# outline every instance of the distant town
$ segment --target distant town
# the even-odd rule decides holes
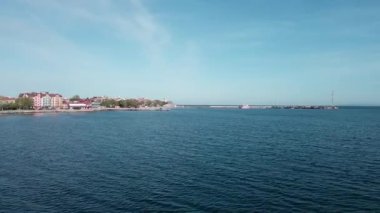
[[[68,98],[63,97],[62,94],[46,92],[27,92],[18,94],[18,97],[12,97],[0,96],[0,114],[9,113],[20,113],[49,112],[73,112],[115,110],[169,110],[176,107],[182,108],[186,107],[204,107],[216,109],[232,109],[236,108],[241,109],[325,109],[330,110],[339,108],[332,104],[331,105],[315,106],[292,105],[288,106],[284,105],[214,105],[176,105],[172,102],[165,99],[163,100],[153,100],[145,98],[113,98],[105,96],[96,96],[89,98],[90,97],[83,98],[78,95]]]
[[[18,94],[18,97],[10,97],[0,96],[0,110],[3,111],[24,110],[43,111],[61,111],[74,110],[89,111],[111,109],[120,109],[159,110],[168,109],[174,106],[172,102],[165,100],[152,100],[144,98],[112,98],[104,96],[99,96],[88,98],[82,98],[78,95],[68,98],[63,97],[62,94],[46,92],[27,92]]]

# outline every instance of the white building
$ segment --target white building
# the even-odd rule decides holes
[[[63,107],[63,100],[62,95],[58,94],[51,94],[47,92],[40,92],[38,93],[34,92],[30,92],[32,93],[22,93],[18,96],[21,97],[25,97],[33,99],[33,103],[34,109],[49,108],[59,109]]]
[[[69,103],[69,109],[86,109],[87,105],[84,103]]]

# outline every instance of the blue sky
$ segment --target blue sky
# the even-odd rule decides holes
[[[320,0],[257,1],[253,0],[148,0],[144,1],[132,0],[109,1],[105,0],[1,0],[0,8],[0,95],[14,96],[23,91],[45,91],[58,92],[68,97],[77,94],[84,96],[102,95],[128,97],[167,98],[181,104],[329,104],[331,91],[335,91],[336,104],[380,105],[380,1]]]

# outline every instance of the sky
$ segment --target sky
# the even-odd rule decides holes
[[[376,0],[286,0],[133,0],[0,0],[0,95],[15,96],[20,92],[35,91],[45,91],[56,92],[68,97],[78,94],[82,97],[103,96],[138,98],[168,99],[181,104],[330,104],[333,90],[336,105],[380,105],[380,1]]]

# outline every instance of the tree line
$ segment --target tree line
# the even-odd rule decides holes
[[[112,99],[105,99],[107,100],[103,100],[100,105],[109,108],[113,108],[117,107],[124,108],[130,108],[149,107],[161,107],[168,103],[168,102],[163,101],[159,100],[149,100],[147,99],[143,100],[131,99],[119,100],[119,101]]]
[[[0,110],[15,110],[19,109],[26,110],[33,109],[33,101],[31,98],[23,97],[19,97],[21,98],[17,98],[14,103],[1,103],[0,101]]]

